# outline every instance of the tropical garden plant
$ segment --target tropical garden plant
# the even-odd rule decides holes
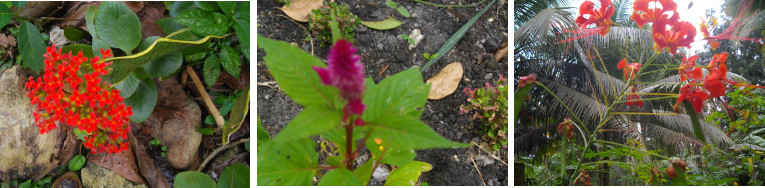
[[[744,77],[728,71],[729,59],[741,59],[740,53],[721,51],[717,48],[733,41],[761,47],[763,23],[757,19],[759,4],[748,1],[728,0],[725,8],[735,10],[723,29],[713,27],[710,32],[711,19],[698,27],[681,19],[677,11],[681,6],[670,0],[602,1],[584,1],[574,14],[562,8],[546,8],[560,5],[549,1],[521,2],[520,10],[526,12],[516,22],[515,42],[516,46],[515,68],[517,79],[514,111],[516,162],[521,168],[516,168],[526,179],[520,182],[532,185],[716,185],[762,184],[762,177],[756,171],[763,152],[756,141],[762,133],[748,129],[734,129],[734,125],[743,124],[759,127],[751,117],[755,113],[751,106],[737,106],[729,100],[742,92],[757,93],[764,87],[751,84]],[[710,53],[695,56],[685,55],[699,29]],[[714,153],[724,155],[727,162],[703,154]],[[738,167],[754,169],[750,173],[732,172]],[[746,122],[734,123],[737,118],[748,114]],[[739,136],[725,134],[730,131],[745,135]]]

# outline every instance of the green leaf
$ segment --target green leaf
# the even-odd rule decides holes
[[[240,163],[236,163],[229,166],[224,169],[219,178],[218,188],[233,188],[250,187],[250,171],[248,167]]]
[[[226,15],[230,17],[232,17],[235,11],[236,11],[236,6],[237,8],[236,2],[232,1],[217,1],[218,6],[219,6],[221,11]]]
[[[84,31],[79,29],[80,28],[72,27],[67,27],[64,31],[65,38],[66,38],[71,41],[77,41],[82,40],[84,33]]]
[[[93,39],[96,39],[97,37],[97,31],[95,25],[94,26],[95,20],[96,10],[93,6],[89,6],[86,8],[85,15],[86,27]]]
[[[223,14],[216,12],[210,12],[199,9],[191,9],[193,10],[186,11],[182,13],[178,16],[174,18],[174,21],[189,28],[194,33],[202,36],[215,35],[224,35],[229,28],[232,20]]]
[[[86,158],[84,156],[77,154],[79,155],[73,156],[75,157],[70,160],[68,167],[70,171],[77,171],[81,169],[85,163],[86,162]]]
[[[96,52],[99,54],[96,56],[101,57],[103,57],[103,55],[100,50],[109,50],[112,48],[106,42],[97,38],[92,38],[92,51]]]
[[[137,88],[138,88],[139,84],[141,81],[137,78],[131,74],[130,74],[121,82],[115,85],[115,88],[119,90],[120,92],[120,96],[123,98],[127,98],[133,95]]]
[[[436,52],[437,56],[432,58],[422,67],[419,70],[423,72],[431,65],[437,61],[447,53],[451,50],[451,49],[468,30],[481,16],[491,7],[496,0],[492,0],[489,4],[485,6],[482,10],[473,17],[447,40],[445,44]]]
[[[370,159],[364,164],[355,169],[353,172],[359,179],[362,184],[367,184],[369,181],[373,172],[373,169],[375,161]]]
[[[250,60],[249,53],[250,40],[249,38],[250,34],[249,21],[238,19],[236,24],[234,24],[234,29],[238,38],[240,43],[240,47],[241,51],[246,58]]]
[[[27,3],[27,1],[11,1],[11,2],[13,6],[14,7],[15,7],[19,10],[21,10]]]
[[[259,146],[263,143],[267,142],[271,140],[269,133],[262,127],[260,118],[258,116],[257,119],[257,127],[258,125],[257,132],[257,146]]]
[[[521,108],[522,107],[524,102],[530,91],[534,88],[535,84],[529,84],[519,89],[515,92],[514,97],[514,121],[510,123],[514,124],[517,123],[517,119],[519,115]]]
[[[97,32],[97,38],[104,41],[109,45],[119,48],[130,55],[135,47],[136,48],[141,40],[141,24],[138,17],[133,13],[130,10],[123,2],[112,2],[108,1],[102,3],[98,8],[95,17],[95,25]]]
[[[138,87],[134,93],[129,97],[124,100],[125,104],[129,106],[132,106],[133,114],[129,119],[133,122],[139,123],[145,121],[149,116],[153,110],[157,102],[158,93],[154,81],[142,74],[132,73],[139,81]]]
[[[373,87],[367,88],[363,98],[363,103],[368,105],[361,118],[366,122],[376,122],[383,121],[392,117],[403,116],[408,116],[419,117],[424,110],[423,107],[427,100],[427,96],[430,90],[430,86],[424,83],[420,73],[415,68],[406,70],[384,79],[379,83]]]
[[[466,147],[470,145],[450,141],[440,135],[434,131],[427,125],[419,120],[418,118],[410,116],[398,116],[400,117],[393,118],[389,117],[376,124],[372,123],[364,125],[375,130],[370,134],[370,138],[377,138],[382,139],[382,142],[390,144],[390,146],[400,147],[401,150],[414,149],[437,148]]]
[[[150,143],[151,144],[154,146],[160,145],[161,144],[161,140],[160,142],[159,140],[155,138],[156,139],[151,140]]]
[[[337,147],[337,151],[345,151],[346,145],[346,132],[344,127],[339,126],[327,131],[321,133],[321,137],[334,143]],[[363,126],[361,127],[357,127],[353,129],[352,140],[357,140],[361,139],[366,131],[368,131],[368,127]],[[356,142],[352,142],[351,145],[352,148],[356,148]]]
[[[234,101],[230,101],[230,102],[223,104],[219,110],[221,116],[224,116],[229,113],[232,109],[234,105]]]
[[[113,70],[108,76],[108,80],[112,83],[117,83],[121,81],[135,69],[140,67],[146,63],[172,53],[178,52],[187,47],[194,45],[201,44],[207,41],[211,38],[222,38],[222,36],[207,36],[201,39],[192,33],[187,29],[183,29],[171,34],[164,38],[160,38],[155,41],[147,49],[133,55],[117,57],[107,58],[106,61],[111,61],[113,62],[112,66]]]
[[[232,110],[229,118],[226,122],[223,127],[222,136],[223,141],[222,142],[225,146],[228,142],[230,135],[237,131],[240,127],[248,113],[249,105],[249,98],[250,90],[249,86],[244,89],[243,93],[237,99]]]
[[[410,18],[410,15],[406,8],[402,6],[403,7],[398,7],[396,10],[403,16],[408,18],[409,16]]]
[[[161,151],[164,151],[162,152],[167,151],[167,146],[162,146],[161,149]]]
[[[234,18],[237,19],[241,19],[245,20],[249,22],[250,20],[250,2],[248,1],[243,1],[237,6],[239,7],[235,13],[234,14]]]
[[[196,9],[197,7],[194,2],[188,1],[176,1],[170,6],[169,11],[171,17],[178,17],[180,14],[189,10]]]
[[[198,171],[186,171],[177,174],[173,182],[173,188],[211,188],[217,187],[215,183],[210,177],[203,173]]]
[[[340,30],[339,27],[337,19],[337,13],[334,11],[337,9],[330,9],[331,11],[330,18],[331,22],[329,22],[330,27],[331,31],[332,39],[332,44],[333,44],[341,38],[343,37],[343,35]]]
[[[352,172],[345,168],[337,168],[332,170],[323,176],[319,181],[317,185],[322,186],[359,186],[364,185]]]
[[[343,112],[339,110],[332,110],[325,107],[317,106],[308,106],[283,129],[273,140],[277,142],[285,142],[318,134],[328,131],[340,125]]]
[[[380,162],[397,166],[402,166],[412,161],[416,157],[416,153],[411,149],[400,149],[400,147],[393,146],[381,138],[371,137],[366,141],[366,145],[369,150],[375,158],[380,158],[381,150],[381,145],[383,150],[385,150],[384,154]],[[377,144],[375,139],[380,139],[381,144]]]
[[[214,131],[214,129],[209,127],[207,127],[205,128],[197,129],[197,132],[201,133],[203,135],[212,135]]]
[[[93,53],[92,48],[90,45],[84,44],[71,44],[73,45],[68,45],[62,48],[61,51],[63,53],[67,53],[71,51],[73,55],[75,55],[79,53],[77,52],[82,52],[85,57],[91,58],[95,57]]]
[[[46,48],[44,44],[40,33],[34,25],[25,21],[21,23],[18,39],[18,44],[19,50],[24,67],[30,68],[32,70],[37,74],[40,74],[40,72],[43,67],[44,60],[43,56],[46,52]]]
[[[0,4],[0,28],[4,28],[12,19],[13,18],[13,14],[10,9],[6,4]]]
[[[413,161],[395,170],[391,171],[391,172],[386,181],[385,186],[412,186],[416,184],[421,173],[432,169],[431,165],[427,163],[418,161]]]
[[[153,78],[160,77],[165,77],[173,74],[179,69],[183,62],[183,57],[180,52],[176,52],[158,58],[150,61],[142,66],[144,70],[145,70],[149,77]],[[147,38],[142,41],[139,47],[139,50],[143,51],[156,41],[160,37],[156,36],[152,36]]]
[[[207,11],[215,11],[219,9],[218,5],[216,2],[212,1],[194,1],[195,5],[201,9]]]
[[[705,137],[702,130],[701,131],[701,126],[696,112],[692,105],[686,100],[684,100],[683,103],[686,110],[691,120],[691,122],[693,126],[695,137],[698,140],[703,143],[709,143],[705,138]]]
[[[395,28],[401,25],[404,22],[399,21],[394,18],[390,17],[388,19],[381,21],[370,21],[372,22],[364,21],[362,19],[361,24],[362,24],[370,28],[378,30],[386,30]]]
[[[173,21],[173,19],[169,17],[167,18],[163,18],[156,21],[156,23],[160,26],[163,31],[164,35],[168,35],[179,30],[186,28],[186,27]]]
[[[222,46],[222,48],[219,54],[218,55],[220,59],[221,64],[226,71],[236,78],[239,78],[239,75],[241,71],[241,60],[239,56],[238,52],[229,46]]]
[[[304,106],[311,106],[322,105],[327,106],[331,109],[341,109],[338,96],[338,90],[333,87],[323,85],[317,73],[312,67],[327,67],[322,61],[299,48],[282,41],[275,41],[258,35],[258,47],[264,49],[267,55],[263,57],[267,67],[282,90],[294,101]]]
[[[345,165],[341,163],[344,161],[345,157],[344,155],[340,155],[336,156],[328,156],[326,160],[326,163],[331,166],[336,166],[341,167]]]
[[[308,186],[313,185],[313,174],[317,171],[318,153],[314,150],[315,142],[307,138],[303,138],[295,141],[279,143],[270,141],[262,144],[257,147],[258,152],[257,161],[257,176],[258,186],[276,186],[280,185],[301,186]]]
[[[250,143],[248,140],[245,144],[246,151],[250,152]]]
[[[389,0],[385,2],[386,5],[394,9],[398,8],[397,7],[397,4],[394,2]]]
[[[765,148],[765,139],[761,138],[763,137],[752,135],[750,135],[752,140],[754,141],[754,143],[761,147]]]
[[[214,54],[210,54],[205,60],[203,67],[203,74],[204,80],[208,87],[210,87],[216,82],[218,78],[221,73],[220,66],[220,62],[218,58],[218,55]]]

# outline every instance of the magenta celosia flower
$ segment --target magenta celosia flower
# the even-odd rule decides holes
[[[339,89],[341,98],[342,98],[348,102],[344,108],[346,116],[350,114],[361,115],[366,106],[362,103],[361,96],[365,88],[364,83],[364,66],[360,61],[361,57],[356,54],[357,48],[353,47],[351,43],[346,41],[347,40],[339,39],[329,52],[328,59],[327,68],[313,67],[321,79],[323,84],[333,86]],[[357,124],[361,123],[360,119],[356,119]]]

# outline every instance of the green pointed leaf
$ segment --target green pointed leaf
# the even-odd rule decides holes
[[[156,21],[156,23],[160,26],[163,31],[164,35],[168,35],[182,29],[186,28],[186,27],[173,21],[173,19],[169,17],[165,18],[163,18]]]
[[[382,21],[363,21],[362,19],[361,24],[362,24],[370,28],[378,30],[386,30],[395,28],[401,25],[403,22],[391,17],[387,19]]]
[[[85,163],[86,162],[86,158],[82,155],[79,155],[79,154],[73,157],[70,161],[68,167],[70,171],[77,171],[81,169]]]
[[[229,166],[224,169],[220,176],[217,188],[235,188],[250,187],[250,171],[248,167],[240,163],[236,163]]]
[[[82,40],[84,33],[84,31],[79,29],[80,28],[72,27],[67,27],[64,31],[65,38],[66,38],[71,41],[77,41]]]
[[[195,5],[201,9],[207,11],[215,11],[219,9],[218,5],[216,2],[212,1],[194,1]]]
[[[97,32],[97,38],[104,41],[109,45],[119,48],[125,52],[130,54],[133,49],[136,48],[141,40],[141,24],[138,17],[133,13],[130,10],[124,3],[107,1],[102,3],[98,8],[95,17],[95,25]]]
[[[176,1],[170,6],[169,11],[171,17],[177,17],[182,13],[189,10],[196,9],[197,7],[195,3],[190,1]]]
[[[366,163],[356,168],[353,172],[359,179],[362,184],[366,185],[369,181],[373,172],[373,169],[375,161],[371,159],[368,159]]]
[[[93,38],[92,45],[92,51],[96,52],[98,57],[103,57],[103,54],[101,54],[101,50],[109,50],[112,48],[106,42],[97,38]],[[95,53],[94,55],[96,55]]]
[[[325,132],[321,133],[321,137],[322,137],[336,144],[338,151],[345,151],[346,145],[346,133],[344,127],[335,127],[335,128]],[[353,129],[352,139],[357,140],[361,139],[366,131],[368,131],[368,128],[364,126],[365,127],[357,127]],[[351,143],[351,147],[356,148],[356,142]]]
[[[338,90],[333,87],[323,85],[317,73],[312,67],[327,67],[322,61],[299,48],[282,41],[275,41],[258,35],[258,47],[264,49],[267,55],[263,57],[267,67],[282,90],[294,101],[304,106],[311,106],[320,105],[329,106],[330,109],[341,109],[338,96]]]
[[[364,185],[352,172],[345,168],[337,168],[332,170],[323,176],[319,181],[317,185],[322,186],[359,186]]]
[[[398,8],[397,7],[397,4],[394,2],[389,0],[385,2],[386,5],[394,9]]]
[[[132,110],[133,114],[129,119],[133,122],[139,123],[145,121],[149,116],[153,110],[157,102],[158,93],[157,88],[153,80],[140,73],[134,73],[133,75],[140,81],[136,90],[132,95],[124,100],[125,104],[128,106],[132,106]]]
[[[519,115],[522,106],[526,98],[535,85],[536,84],[529,84],[524,87],[520,88],[515,92],[514,97],[514,121],[510,123],[514,124],[517,123],[517,119]]]
[[[217,3],[221,10],[224,14],[230,17],[233,16],[237,6],[235,1],[217,1]]]
[[[239,39],[241,52],[242,52],[244,56],[248,59],[250,59],[249,54],[250,39],[249,38],[250,34],[249,21],[238,19],[236,24],[234,24],[234,29],[236,34]]]
[[[270,141],[262,144],[257,147],[258,152],[257,161],[257,176],[258,186],[277,186],[281,185],[300,186],[309,186],[313,184],[313,174],[317,171],[318,153],[314,150],[315,142],[308,138],[304,138],[293,141],[279,143]]]
[[[285,142],[300,138],[311,136],[325,132],[339,126],[343,113],[339,110],[332,110],[319,106],[308,106],[283,129],[273,140],[277,142]]]
[[[90,45],[84,44],[71,44],[73,45],[68,45],[62,48],[61,51],[62,53],[66,53],[70,52],[74,55],[78,54],[78,52],[82,52],[85,57],[91,58],[95,57],[93,53],[92,48]]]
[[[418,179],[422,172],[429,171],[433,168],[431,165],[427,163],[418,161],[413,161],[391,172],[386,181],[385,186],[411,186],[415,185],[418,181]]]
[[[174,21],[189,28],[193,32],[198,35],[204,36],[213,35],[224,35],[228,30],[232,23],[232,19],[225,16],[225,15],[218,12],[212,12],[206,11],[199,9],[191,9],[193,10],[186,11],[182,13],[178,16],[174,18]]]
[[[765,139],[761,138],[763,137],[751,135],[751,139],[755,142],[754,143],[761,147],[765,148]]]
[[[204,80],[208,87],[210,87],[216,82],[218,78],[221,73],[220,66],[220,62],[218,58],[218,55],[214,54],[208,56],[205,60],[203,67],[203,74]]]
[[[392,117],[407,115],[419,118],[423,111],[422,107],[424,106],[427,100],[427,96],[430,90],[430,86],[425,84],[422,80],[420,72],[413,68],[406,70],[384,79],[375,86],[367,89],[363,98],[363,103],[368,105],[361,118],[366,122],[376,122],[383,121]]]
[[[365,126],[370,127],[375,130],[371,133],[370,138],[378,138],[392,146],[400,147],[401,150],[414,149],[438,148],[467,147],[470,145],[450,141],[440,135],[434,131],[427,125],[419,120],[418,118],[410,116],[400,116],[395,118],[388,118],[377,124],[365,124]]]
[[[20,27],[18,41],[18,45],[21,57],[24,67],[30,68],[32,70],[37,74],[40,74],[40,72],[43,67],[43,56],[46,52],[46,48],[44,44],[40,33],[34,25],[28,22],[22,22]]]
[[[121,82],[115,85],[115,88],[119,90],[120,92],[120,96],[124,98],[128,98],[128,97],[132,96],[137,89],[141,81],[137,78],[131,74],[130,74]]]
[[[239,7],[235,13],[234,14],[234,18],[237,19],[241,19],[245,20],[249,22],[250,20],[250,2],[248,1],[243,1],[238,5]]]
[[[244,89],[243,93],[237,99],[231,112],[231,114],[228,120],[223,127],[222,137],[223,139],[223,145],[227,144],[229,139],[230,135],[237,131],[240,127],[248,113],[249,105],[249,86]]]
[[[198,129],[197,128],[197,132],[198,132],[203,135],[213,135],[211,134],[215,131],[213,130],[215,129],[209,127]]]
[[[0,28],[2,28],[6,26],[12,20],[13,16],[13,14],[10,9],[6,4],[0,4]]]
[[[380,162],[397,166],[402,166],[412,161],[416,157],[416,153],[411,149],[400,149],[400,147],[393,146],[381,138],[373,137],[369,136],[371,137],[366,141],[366,145],[369,150],[372,154],[378,158],[382,152],[380,146],[384,146],[381,148],[386,151],[384,153]],[[376,139],[380,139],[381,144],[376,144]]]
[[[695,137],[698,140],[703,143],[709,143],[705,138],[696,112],[692,105],[686,100],[684,100],[683,103],[686,110],[687,111],[692,123],[694,131]]]
[[[86,27],[93,39],[97,38],[97,31],[95,25],[94,26],[95,20],[96,10],[93,6],[89,6],[86,8],[85,15]]]
[[[344,155],[340,155],[336,156],[328,156],[326,160],[327,164],[331,166],[336,166],[340,167],[343,166],[342,162],[343,162],[345,158]]]
[[[239,75],[241,71],[241,60],[239,56],[238,52],[229,46],[223,46],[219,54],[218,55],[220,59],[221,64],[226,71],[236,78],[239,78]]]
[[[211,188],[217,187],[215,183],[210,177],[203,173],[198,171],[186,171],[177,174],[173,182],[173,188]]]
[[[260,118],[258,116],[257,119],[257,127],[258,125],[257,132],[257,145],[260,146],[260,144],[270,141],[270,136],[266,130],[262,127]]]
[[[107,58],[106,61],[112,61],[113,63],[111,67],[113,70],[106,78],[113,83],[117,83],[123,80],[131,72],[144,64],[167,55],[180,51],[187,47],[194,45],[201,44],[207,41],[211,38],[222,38],[225,36],[207,36],[201,39],[192,33],[187,29],[182,29],[163,38],[159,38],[146,49],[138,53],[128,56]]]
[[[395,9],[403,16],[408,18],[409,16],[410,18],[410,15],[408,11],[405,7],[401,6],[403,7],[399,7]]]
[[[19,10],[21,10],[27,3],[27,1],[11,1],[13,7],[15,7]]]
[[[163,77],[171,75],[176,72],[180,67],[183,62],[183,57],[180,52],[176,52],[158,58],[150,61],[142,66],[148,75],[150,77],[154,78],[159,77]],[[142,41],[138,49],[142,51],[148,48],[155,41],[160,37],[157,36],[153,36],[147,38]]]

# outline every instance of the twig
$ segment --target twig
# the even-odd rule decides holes
[[[389,68],[389,65],[387,65],[377,74],[380,75],[386,70]]]
[[[207,107],[208,111],[213,117],[216,123],[217,127],[217,129],[221,128],[225,123],[224,119],[223,118],[218,110],[215,106],[210,98],[209,94],[206,91],[202,85],[202,83],[197,75],[194,71],[189,65],[186,70],[194,83],[197,89],[202,97],[206,107]]]
[[[417,2],[434,6],[439,7],[473,7],[479,5],[477,4],[481,4],[486,0],[482,0],[481,2],[470,5],[448,5],[436,4],[428,2],[421,0],[414,0],[412,1]]]
[[[197,171],[202,171],[207,164],[208,163],[220,152],[237,145],[243,143],[248,142],[249,140],[249,138],[243,138],[238,140],[237,140],[226,145],[220,147],[216,149],[208,155],[205,159],[200,165],[197,169]]]
[[[492,155],[491,152],[490,152],[476,144],[475,142],[470,142],[475,145],[480,149],[486,152],[487,152],[488,155],[504,164],[507,166],[508,164],[496,156]]]
[[[276,89],[276,86],[274,85],[278,84],[274,81],[271,81],[267,82],[257,82],[257,85],[260,86],[265,86],[269,87],[273,89]]]
[[[478,172],[483,184],[483,186],[486,186],[486,184],[479,169],[478,168],[474,160],[473,161],[473,156],[471,156],[471,159],[470,157],[472,163],[473,163],[474,166],[477,171]]]

